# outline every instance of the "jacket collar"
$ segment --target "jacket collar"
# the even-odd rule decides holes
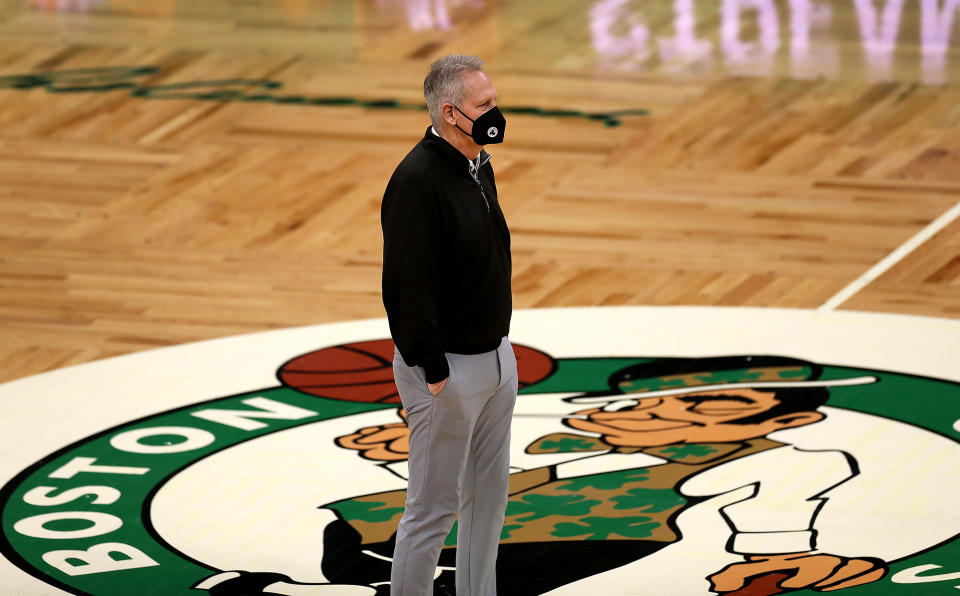
[[[459,171],[470,177],[470,164],[471,160],[462,154],[461,152],[435,132],[433,126],[428,126],[422,142],[425,146],[437,151],[442,155]],[[482,148],[479,157],[479,167],[483,166],[491,159],[491,155]]]

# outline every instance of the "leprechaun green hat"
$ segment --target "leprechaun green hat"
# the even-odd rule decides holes
[[[614,399],[622,399],[627,396],[636,399],[745,388],[764,390],[865,385],[877,382],[878,378],[871,376],[861,376],[833,379],[821,379],[822,367],[808,361],[782,356],[725,356],[698,358],[664,358],[637,364],[620,369],[611,374],[608,380],[610,391],[568,398],[571,403],[606,403]]]

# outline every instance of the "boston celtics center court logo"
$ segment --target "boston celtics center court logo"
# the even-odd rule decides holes
[[[510,492],[497,566],[500,594],[714,594],[763,595],[810,591],[839,591],[850,594],[950,594],[960,583],[960,524],[956,504],[960,458],[960,383],[890,368],[864,367],[765,351],[650,355],[657,341],[643,332],[645,315],[622,310],[622,324],[638,326],[633,354],[622,332],[608,350],[602,327],[570,324],[576,310],[553,315],[552,330],[513,337],[521,387],[513,422]],[[35,461],[7,482],[2,491],[3,556],[55,593],[98,594],[388,594],[392,548],[405,500],[408,433],[392,374],[393,344],[388,338],[360,336],[286,354],[280,341],[274,355],[275,384],[228,395],[213,395],[107,428],[90,429],[89,435]],[[453,593],[457,523],[445,540],[435,583],[438,593]],[[80,394],[98,387],[63,388]]]

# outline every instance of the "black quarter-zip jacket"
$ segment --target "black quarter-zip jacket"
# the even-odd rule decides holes
[[[393,339],[407,366],[422,366],[428,383],[440,382],[450,374],[445,353],[476,354],[496,349],[509,330],[512,309],[510,236],[497,196],[494,173],[486,153],[482,152],[476,181],[471,174],[468,159],[428,126],[425,136],[400,163],[387,185],[381,207],[381,221],[384,243],[382,286],[383,300]]]

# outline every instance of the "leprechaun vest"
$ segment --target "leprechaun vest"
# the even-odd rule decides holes
[[[537,468],[511,475],[508,501],[500,544],[565,541],[638,540],[671,543],[679,538],[672,521],[689,501],[676,490],[685,480],[702,471],[737,458],[783,446],[778,442],[760,438],[736,443],[686,444],[618,451],[626,458],[630,452],[640,452],[666,460],[663,464],[558,479],[552,466]],[[362,545],[384,543],[395,533],[402,514],[406,491],[398,490],[355,497],[326,505],[360,534]],[[542,437],[525,450],[530,454],[559,453],[611,452],[610,446],[592,437],[561,433]],[[445,541],[444,549],[456,546],[456,524]]]

